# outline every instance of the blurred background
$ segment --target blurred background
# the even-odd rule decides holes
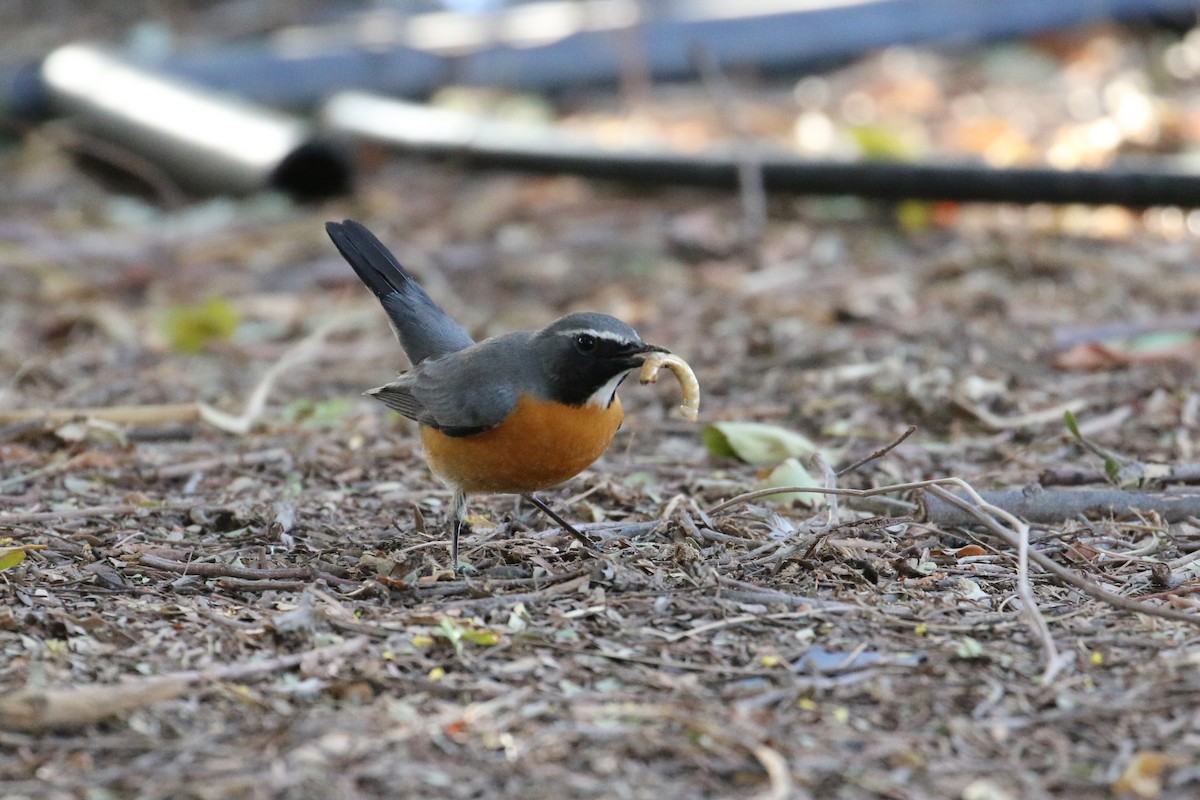
[[[1200,219],[1184,202],[1192,196],[1200,48],[1187,3],[996,4],[907,0],[854,4],[762,2],[736,12],[703,2],[474,4],[485,11],[427,3],[239,2],[7,3],[0,9],[6,99],[0,265],[5,408],[60,407],[192,401],[231,402],[324,311],[370,308],[371,299],[325,241],[321,221],[354,216],[372,227],[473,331],[486,336],[586,306],[616,313],[693,359],[706,375],[708,409],[741,416],[780,412],[817,431],[805,369],[848,362],[925,375],[940,358],[928,344],[992,366],[1027,357],[1038,339],[1054,350],[1054,327],[1106,318],[1195,313],[1196,278],[1188,261]],[[309,366],[286,376],[286,393],[307,399],[349,396],[401,366],[378,313]],[[1129,285],[1113,286],[1106,269],[1146,269]],[[1060,186],[1058,170],[1080,170],[1095,183]],[[1016,198],[1017,204],[959,202]]]

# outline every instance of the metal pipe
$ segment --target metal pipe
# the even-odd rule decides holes
[[[458,164],[543,172],[565,173],[637,183],[690,185],[729,189],[738,187],[740,157],[729,146],[689,155],[658,146],[616,147],[552,126],[503,121],[355,92],[345,92],[331,97],[321,113],[326,128],[339,135],[372,139],[406,151],[454,158]],[[1200,207],[1200,173],[1194,164],[1163,159],[1141,164],[1125,164],[1102,170],[1057,170],[1046,168],[997,169],[978,163],[927,162],[923,163],[817,161],[766,148],[757,157],[766,190],[791,194],[850,195],[889,200],[912,199],[997,202],[1114,204],[1136,207],[1163,205]]]
[[[203,193],[246,194],[272,188],[307,197],[342,193],[349,188],[351,168],[348,159],[338,146],[315,137],[310,126],[299,119],[135,66],[100,48],[85,44],[69,44],[50,53],[42,63],[38,74],[51,112],[66,115],[79,129],[129,150],[159,166],[187,189]]]

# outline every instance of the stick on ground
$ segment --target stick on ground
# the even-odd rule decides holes
[[[206,670],[180,672],[115,684],[99,684],[57,688],[22,690],[0,696],[0,730],[16,730],[30,732],[79,729],[114,716],[180,696],[193,686],[223,680],[243,679],[254,675],[290,669],[304,662],[348,655],[363,648],[368,640],[364,637],[358,637],[331,646],[255,662],[216,667]]]
[[[1036,486],[978,493],[984,502],[1003,509],[1031,523],[1051,524],[1082,516],[1090,518],[1123,518],[1153,512],[1168,522],[1181,522],[1200,514],[1200,493],[1130,491],[1115,489],[1046,489]],[[971,526],[979,521],[972,513],[945,500],[939,496],[927,493],[922,499],[921,519],[943,527]]]

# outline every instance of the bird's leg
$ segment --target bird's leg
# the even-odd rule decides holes
[[[461,532],[470,533],[470,526],[466,519],[467,509],[467,498],[465,492],[455,491],[453,497],[451,507],[451,545],[452,567],[455,573],[460,572],[459,557],[459,541]]]
[[[533,493],[521,495],[548,516],[564,530],[588,549],[594,552],[598,549],[593,542],[584,534],[570,524],[555,512],[543,501]]]

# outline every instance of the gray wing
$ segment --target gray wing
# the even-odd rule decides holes
[[[432,424],[432,420],[422,403],[413,396],[402,375],[397,380],[385,385],[368,390],[364,394],[374,397],[389,408],[410,419],[426,424]]]
[[[522,387],[512,379],[510,354],[528,334],[518,333],[496,338],[439,358],[426,360],[390,383],[366,392],[402,415],[454,437],[474,435],[495,427],[509,415],[515,406]]]

